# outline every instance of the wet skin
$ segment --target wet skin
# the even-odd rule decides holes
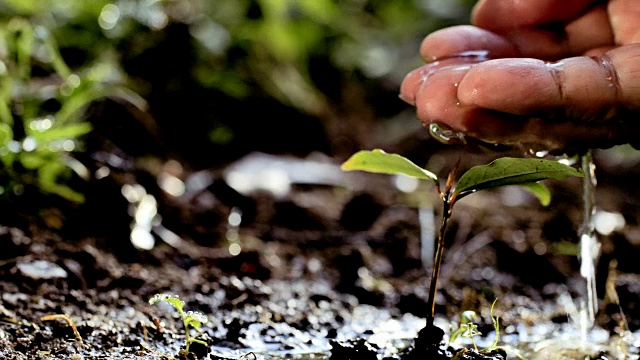
[[[640,132],[640,5],[637,0],[613,0],[606,2],[591,0],[480,0],[474,9],[472,16],[473,25],[451,27],[432,33],[423,40],[420,51],[422,57],[427,63],[408,74],[401,85],[400,97],[416,108],[418,118],[426,125],[435,122],[487,142],[505,144],[522,144],[549,150],[603,147],[626,143],[638,144]]]

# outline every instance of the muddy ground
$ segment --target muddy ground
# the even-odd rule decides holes
[[[389,176],[340,172],[337,160],[316,153],[304,158],[255,154],[218,169],[191,171],[176,162],[95,151],[85,162],[96,177],[79,185],[87,195],[86,203],[77,206],[27,189],[1,210],[0,225],[0,357],[7,359],[162,359],[184,357],[184,329],[176,311],[166,304],[150,305],[147,301],[157,293],[175,294],[185,301],[185,311],[200,311],[209,319],[195,335],[208,345],[192,344],[190,358],[221,359],[350,359],[401,358],[403,349],[410,347],[427,314],[428,273],[421,261],[420,234],[429,240],[441,216],[434,191],[424,184],[414,193],[401,192]],[[579,348],[578,316],[573,306],[585,297],[585,286],[579,275],[576,234],[582,218],[580,179],[548,182],[554,196],[550,207],[542,207],[527,193],[515,187],[471,195],[456,206],[451,225],[436,310],[436,324],[448,333],[465,309],[478,313],[478,347],[487,347],[494,339],[490,308],[496,298],[494,314],[500,317],[500,343],[514,359],[513,347],[528,358],[597,359],[638,358],[640,319],[640,202],[636,185],[639,174],[637,157],[621,157],[617,151],[596,152],[598,208],[610,214],[609,229],[601,230],[602,253],[598,263],[599,314],[586,346]],[[440,167],[443,174],[457,158],[463,158],[462,168],[478,164],[500,154],[470,155],[463,150],[431,144],[428,156],[418,151],[404,152],[414,160]],[[453,348],[472,347],[470,338],[462,338]],[[138,248],[131,243],[132,228],[137,230]]]

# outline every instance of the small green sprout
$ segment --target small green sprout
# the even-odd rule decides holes
[[[200,326],[208,321],[208,320],[205,314],[198,312],[190,311],[184,312],[183,309],[185,304],[177,295],[167,294],[156,294],[148,301],[152,306],[160,302],[166,302],[173,306],[178,312],[184,324],[186,340],[185,343],[185,352],[189,354],[189,346],[194,342],[207,346],[208,344],[204,341],[190,336],[190,331],[189,327],[199,330]]]
[[[475,323],[478,317],[474,311],[468,310],[462,313],[460,317],[460,323],[458,328],[451,333],[449,342],[452,343],[460,336],[464,337],[471,338],[475,350],[478,350],[474,337],[482,334],[477,330],[478,327]]]
[[[507,351],[507,348],[498,345],[500,338],[500,332],[499,317],[494,315],[494,309],[497,299],[495,299],[490,310],[490,316],[495,332],[495,337],[493,343],[484,349],[479,350],[476,344],[475,339],[476,335],[481,337],[482,333],[478,331],[478,327],[475,322],[478,318],[476,312],[468,310],[463,312],[460,316],[460,323],[457,329],[452,332],[449,339],[449,343],[453,343],[459,336],[471,338],[474,350],[478,353],[485,354],[489,354],[494,351],[499,350]],[[466,349],[462,349],[454,356],[452,360],[466,358],[462,355],[469,351]],[[527,359],[514,349],[510,349],[520,360],[525,360]]]

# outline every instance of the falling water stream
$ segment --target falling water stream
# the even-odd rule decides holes
[[[583,221],[579,230],[580,246],[580,275],[584,278],[586,287],[586,299],[580,300],[580,326],[582,343],[585,344],[589,330],[594,326],[596,313],[598,308],[595,278],[595,267],[597,258],[599,254],[600,245],[595,234],[594,217],[596,211],[595,200],[595,193],[597,182],[595,174],[595,165],[593,161],[592,151],[588,150],[586,153],[580,156],[580,163],[584,174],[583,183]]]

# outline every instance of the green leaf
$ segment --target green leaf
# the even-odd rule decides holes
[[[5,147],[12,139],[13,141],[13,131],[10,125],[4,123],[0,123],[0,147]]]
[[[546,207],[550,204],[551,200],[551,193],[547,186],[541,183],[534,182],[532,183],[520,184],[519,186],[528,191],[532,194],[537,197],[541,204]]]
[[[59,127],[54,127],[44,131],[35,131],[31,130],[29,133],[37,142],[42,143],[65,139],[74,139],[79,137],[88,133],[92,130],[91,124],[86,122],[82,122],[84,123],[79,123],[61,126]]]
[[[349,171],[359,170],[376,173],[393,174],[401,174],[420,179],[428,179],[434,182],[436,186],[439,186],[438,179],[436,175],[416,165],[416,164],[404,157],[396,154],[391,154],[379,149],[375,149],[371,151],[364,150],[360,151],[353,155],[341,165],[342,170]]]
[[[41,190],[64,197],[69,200],[79,203],[84,202],[84,195],[73,190],[69,187],[63,184],[57,182],[58,177],[62,175],[68,168],[62,162],[49,160],[49,161],[39,166],[37,170],[38,176],[38,183]],[[24,156],[29,153],[23,153]]]
[[[13,138],[13,131],[10,125],[4,123],[0,123],[0,160],[3,164],[5,168],[11,168],[14,162],[15,154],[8,150],[8,145]],[[2,103],[0,100],[0,109]]]
[[[462,312],[460,316],[460,324],[464,324],[471,323],[475,322],[478,318],[478,316],[476,312],[469,310]]]
[[[518,185],[530,183],[546,179],[562,179],[573,176],[578,177],[583,177],[582,172],[572,167],[558,162],[554,160],[521,158],[509,158],[505,157],[496,160],[487,165],[475,166],[462,175],[455,187],[454,192],[458,199],[476,191],[490,189],[508,185]]]
[[[19,160],[23,167],[27,169],[34,170],[42,167],[51,161],[53,161],[51,157],[46,155],[51,155],[41,152],[23,152],[19,154]]]
[[[177,295],[169,294],[156,294],[149,300],[149,304],[154,305],[160,302],[166,302],[172,305],[178,312],[182,313],[182,310],[185,304]]]
[[[196,329],[200,328],[201,324],[207,323],[208,319],[204,314],[200,312],[188,311],[185,314],[185,318],[184,320],[185,326],[190,326]]]
[[[315,21],[317,21],[320,23],[329,24],[337,19],[340,14],[340,9],[333,1],[329,0],[299,0],[297,4],[305,13],[305,14]]]

